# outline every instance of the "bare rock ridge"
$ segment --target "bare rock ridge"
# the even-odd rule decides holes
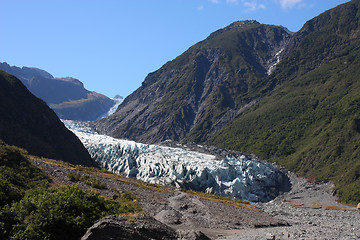
[[[280,27],[260,24],[255,21],[241,21],[232,24],[211,34],[208,38],[191,47],[185,52],[174,60],[167,63],[158,70],[148,75],[140,88],[126,98],[113,116],[99,121],[96,124],[98,131],[115,137],[128,138],[142,142],[160,142],[167,139],[178,141],[184,140],[200,142],[205,140],[219,130],[240,113],[242,108],[253,104],[269,86],[262,80],[272,72],[276,65],[282,58],[284,50],[292,35]]]
[[[44,100],[56,113],[60,118],[65,119],[89,121],[92,121],[97,119],[105,113],[115,104],[114,100],[96,92],[91,92],[86,89],[81,81],[70,77],[60,78],[55,78],[49,73],[43,70],[36,68],[10,66],[10,65],[5,62],[0,64],[0,69],[5,71],[15,76],[36,96]]]

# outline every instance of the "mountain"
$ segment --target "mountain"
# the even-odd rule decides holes
[[[262,158],[274,161],[304,176],[326,181],[331,180],[335,182],[340,200],[349,203],[357,203],[360,198],[360,191],[358,187],[360,183],[360,105],[359,90],[360,39],[359,0],[354,0],[328,11],[308,21],[298,33],[292,33],[281,27],[263,25],[253,21],[236,22],[211,34],[207,39],[193,46],[177,58],[147,76],[141,87],[125,99],[113,116],[95,122],[98,131],[113,136],[151,143],[172,139],[177,141],[203,143],[256,154]]]
[[[142,142],[158,142],[169,139],[180,141],[204,141],[218,131],[244,109],[253,104],[261,97],[269,86],[264,85],[263,79],[273,71],[274,67],[280,60],[285,47],[292,35],[281,27],[260,24],[255,21],[241,21],[232,24],[211,34],[207,39],[193,46],[181,55],[172,61],[167,63],[158,70],[148,75],[140,87],[125,99],[115,114],[96,123],[98,131],[116,137],[128,138]]]
[[[82,82],[76,79],[70,77],[62,78],[55,78],[49,73],[43,70],[36,68],[10,66],[6,63],[0,63],[0,69],[1,69],[15,76],[22,81],[25,86],[36,96],[44,100],[57,114],[60,118],[65,119],[91,121],[95,120],[107,112],[115,103],[113,100],[101,94],[86,90]]]
[[[277,86],[274,90],[252,107],[237,117],[217,135],[210,139],[207,143],[233,149],[256,153],[260,157],[275,161],[302,175],[315,178],[319,180],[333,180],[337,187],[337,192],[343,202],[358,203],[360,198],[360,79],[360,1],[356,0],[334,8],[307,22],[301,30],[295,36],[301,39],[296,46],[278,65],[276,69],[269,77],[268,81]]]
[[[68,130],[53,111],[47,106],[45,102],[31,94],[25,86],[15,77],[5,72],[0,70],[0,139],[10,145],[15,145],[19,147],[24,148],[31,154],[43,157],[61,160],[75,164],[79,164],[87,166],[98,166],[91,158],[89,154],[80,141],[73,133]]]

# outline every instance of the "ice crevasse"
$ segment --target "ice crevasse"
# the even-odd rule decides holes
[[[78,137],[87,149],[94,160],[103,168],[118,174],[136,178],[143,181],[156,184],[169,185],[226,196],[233,198],[241,198],[252,202],[261,201],[268,201],[274,198],[281,190],[288,178],[278,168],[269,163],[253,159],[249,156],[243,155],[237,158],[231,157],[224,157],[221,161],[214,155],[201,153],[180,148],[169,147],[157,145],[139,143],[127,140],[117,139],[104,135],[99,134],[84,125],[70,121],[64,122]]]

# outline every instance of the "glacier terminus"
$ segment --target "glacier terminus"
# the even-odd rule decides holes
[[[289,181],[286,175],[275,166],[269,163],[255,159],[250,156],[242,155],[238,157],[233,157],[225,156],[221,159],[214,154],[203,153],[192,151],[179,147],[171,147],[159,145],[138,143],[130,140],[117,139],[104,135],[99,134],[85,122],[63,120],[64,124],[77,135],[88,151],[93,159],[103,168],[117,174],[129,177],[133,177],[146,182],[165,185],[172,185],[178,187],[235,198],[239,198],[253,202],[262,201],[268,201],[274,198],[282,191],[288,187]]]

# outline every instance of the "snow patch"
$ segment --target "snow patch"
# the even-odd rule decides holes
[[[280,61],[281,54],[284,50],[284,48],[281,48],[275,55],[273,59],[273,61],[268,68],[267,75],[269,75],[274,71],[276,66]]]

